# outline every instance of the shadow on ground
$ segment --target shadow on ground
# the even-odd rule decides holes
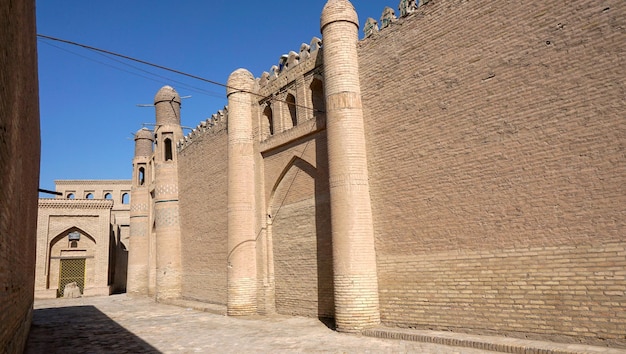
[[[161,353],[153,347],[118,324],[96,308],[92,306],[77,306],[71,307],[38,309],[33,311],[33,319],[25,354],[44,353]]]

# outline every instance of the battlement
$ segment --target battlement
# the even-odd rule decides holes
[[[223,109],[214,114],[209,118],[201,122],[186,135],[176,143],[178,152],[183,150],[190,145],[201,136],[204,136],[208,134],[216,134],[224,130],[227,130],[228,114],[228,108],[226,105]]]
[[[392,24],[398,20],[394,9],[390,7],[385,7],[380,18],[380,23],[373,18],[368,17],[364,25],[363,30],[365,37],[364,39],[374,36],[380,31],[388,27],[392,26]],[[431,0],[401,0],[398,6],[399,14],[399,18],[403,18],[413,14],[421,7],[431,2]]]
[[[322,58],[320,49],[322,48],[322,40],[317,37],[313,37],[309,44],[302,43],[298,53],[291,51],[287,54],[282,55],[279,59],[278,65],[274,65],[270,68],[270,72],[263,72],[260,78],[256,79],[261,96],[268,96],[279,90],[286,85],[294,80],[298,76],[303,74],[322,64]]]
[[[314,78],[323,84],[323,40],[314,36],[309,43],[302,43],[299,49],[280,56],[278,63],[255,79],[255,91],[257,95],[261,114],[266,116],[265,120],[273,120],[272,116],[277,116],[282,122],[268,122],[265,128],[261,127],[260,141],[264,141],[277,134],[295,127],[299,121],[307,121],[314,117],[316,112],[323,113],[323,109],[317,109],[313,107],[313,99],[298,98],[296,93],[301,91],[301,86],[311,86]],[[367,19],[363,28],[365,35],[364,40],[377,35],[378,32],[393,25],[398,19],[412,15],[421,7],[428,4],[431,0],[401,0],[398,6],[399,17],[396,16],[395,10],[390,7],[385,7],[380,18],[380,23],[371,17]],[[189,146],[200,137],[210,134],[215,134],[227,129],[228,108],[224,107],[209,118],[201,122],[181,139],[177,143],[177,148],[179,152]],[[291,109],[292,121],[291,125],[286,123],[282,116],[289,116],[282,111],[289,110],[289,106],[298,106],[298,112],[294,113],[295,109]],[[296,98],[296,102],[288,102],[289,94]],[[272,104],[280,107],[275,114]],[[315,96],[308,90],[304,90],[309,92],[308,96]]]

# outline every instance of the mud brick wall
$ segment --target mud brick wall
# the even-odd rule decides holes
[[[474,1],[438,0],[421,7],[417,12],[359,43],[359,54],[374,217],[382,319],[385,325],[489,333],[626,346],[626,117],[626,59],[626,3],[620,0],[599,1]]]
[[[223,130],[215,133],[211,132],[195,138],[193,143],[185,148],[179,155],[179,179],[181,222],[182,288],[183,298],[226,305],[227,285],[227,205],[227,170],[228,166],[227,131]]]
[[[271,233],[273,248],[276,311],[281,314],[317,317],[333,317],[334,311],[333,304],[331,231],[330,226],[330,206],[328,193],[328,176],[326,142],[325,132],[321,132],[276,149],[264,154],[265,190],[272,220]]]
[[[37,62],[35,14],[35,2],[28,0],[0,2],[0,86],[0,348],[7,353],[22,353],[31,324],[34,293],[34,283],[38,186],[39,175],[40,145]]]

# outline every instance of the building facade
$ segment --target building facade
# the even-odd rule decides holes
[[[7,353],[23,353],[32,320],[35,259],[37,207],[37,195],[40,159],[40,135],[36,25],[34,0],[0,1],[0,80],[0,290],[0,348]]]
[[[180,132],[180,96],[168,85],[155,95],[157,130],[141,129],[136,135],[130,223],[129,293],[165,300],[179,298],[223,305],[230,316],[275,313],[334,319],[338,331],[355,332],[382,325],[626,346],[626,239],[624,223],[626,212],[626,130],[623,74],[626,70],[626,4],[617,0],[604,3],[577,0],[565,7],[558,1],[499,2],[442,0],[423,2],[400,1],[398,13],[386,7],[379,22],[370,18],[363,27],[366,37],[358,40],[359,20],[349,0],[329,0],[321,13],[320,37],[281,57],[276,65],[256,78],[244,68],[234,71],[228,81],[228,106],[184,136]]]
[[[35,298],[52,298],[75,295],[65,294],[65,287],[74,282],[83,296],[107,295],[126,291],[126,278],[128,259],[130,212],[130,180],[56,180],[56,190],[61,196],[53,199],[39,199],[37,233],[37,256],[35,278]]]

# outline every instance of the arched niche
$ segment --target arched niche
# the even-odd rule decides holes
[[[274,124],[272,106],[268,103],[263,109],[261,120],[261,135],[263,141],[268,138],[274,134]]]
[[[289,114],[288,115],[287,117],[289,122],[286,124],[291,124],[291,128],[297,126],[298,122],[297,117],[297,112],[296,99],[294,95],[290,93],[285,97],[285,102],[287,106],[287,110],[285,111]]]
[[[300,157],[294,156],[285,167],[273,186],[267,209],[268,237],[271,241],[271,251],[274,276],[274,294],[276,310],[280,314],[325,318],[334,317],[334,298],[330,217],[330,208],[326,192],[320,192],[320,186],[324,184],[321,180],[319,171],[311,164]]]
[[[309,86],[310,98],[311,105],[313,110],[313,115],[316,117],[323,115],[325,115],[326,108],[325,105],[325,98],[323,82],[321,79],[316,76],[312,80]]]
[[[73,278],[72,281],[76,281],[82,293],[86,287],[92,286],[94,282],[95,261],[96,253],[96,240],[88,233],[77,227],[71,227],[60,233],[50,241],[48,249],[48,267],[47,286],[51,289],[57,289],[57,296],[62,296],[64,287],[68,282],[67,278],[63,276],[63,270],[64,264],[73,264],[79,261],[82,263],[82,275],[79,279]],[[73,276],[80,276],[81,274],[75,269]]]

